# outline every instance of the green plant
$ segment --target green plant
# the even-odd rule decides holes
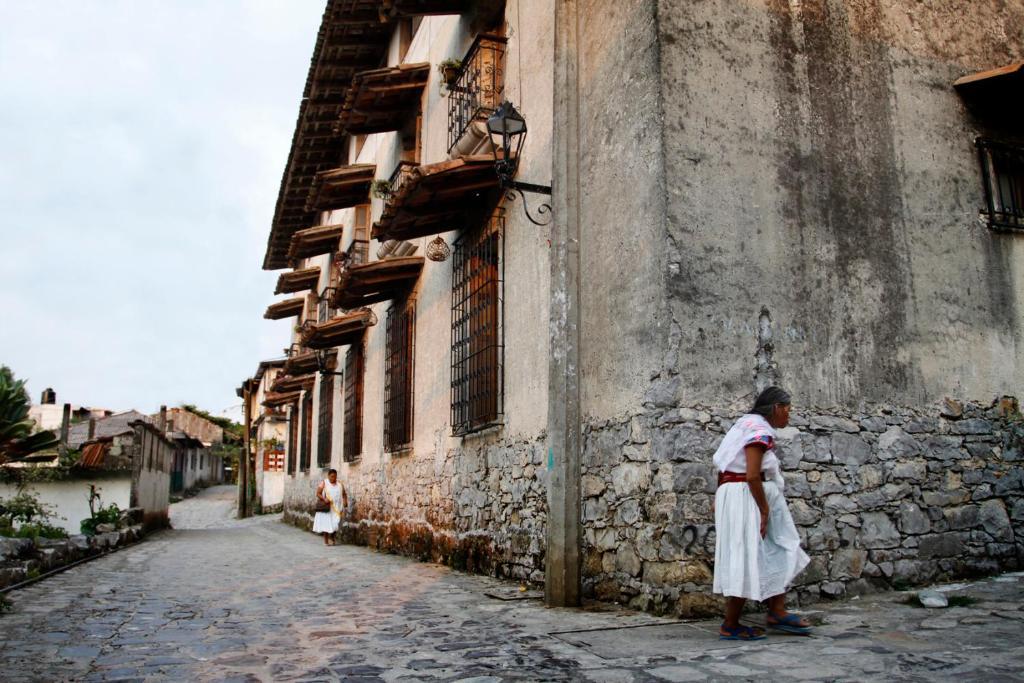
[[[115,502],[106,506],[102,505],[99,490],[95,485],[90,485],[89,504],[91,517],[81,521],[80,526],[81,533],[88,535],[95,535],[97,527],[101,524],[111,524],[117,527],[121,520],[121,510]]]
[[[13,498],[5,499],[0,499],[0,525],[11,528],[15,528],[27,524],[31,524],[35,520],[48,521],[54,513],[52,506],[44,504],[32,493],[26,490],[21,490]]]
[[[379,199],[388,200],[392,196],[391,183],[387,180],[379,179],[373,181],[371,185],[371,192],[372,196]]]
[[[440,62],[437,66],[439,72],[444,81],[450,83],[456,79],[462,68],[462,63],[460,59],[449,58]]]
[[[9,611],[13,608],[13,604],[4,596],[0,594],[0,614]]]
[[[7,366],[0,366],[0,463],[25,457],[37,452],[56,447],[59,443],[56,435],[51,431],[34,432],[35,424],[29,417],[30,400],[23,380],[15,380],[13,373]]]
[[[20,538],[32,538],[63,539],[68,535],[64,529],[44,522],[27,524],[21,526],[13,535]]]

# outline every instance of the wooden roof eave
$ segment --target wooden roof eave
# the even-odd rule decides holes
[[[283,367],[282,372],[291,375],[301,375],[318,370],[318,364],[315,352],[306,352],[294,355],[287,359]],[[328,352],[327,361],[327,368],[332,371],[337,365],[337,352],[332,350]]]
[[[480,199],[498,189],[498,179],[493,167],[494,161],[490,155],[476,155],[413,168],[403,186],[387,205],[379,221],[373,225],[372,237],[381,241],[388,239],[408,239],[447,231],[460,227],[455,224],[444,229],[443,224],[477,208]]]
[[[344,224],[324,225],[297,231],[291,238],[288,254],[289,261],[293,261],[336,251],[344,230]]]
[[[284,406],[298,402],[301,396],[301,391],[295,391],[284,393],[267,393],[261,404],[266,407],[279,407]]]
[[[420,276],[425,261],[424,257],[409,256],[405,257],[393,257],[354,267],[344,270],[332,300],[332,306],[348,309],[366,306],[395,298],[412,288]]]
[[[305,306],[305,297],[296,297],[269,305],[264,315],[264,319],[278,320],[301,315]]]
[[[376,324],[375,318],[372,312],[368,310],[362,310],[321,323],[310,326],[302,332],[302,342],[304,346],[313,349],[326,349],[350,344],[360,339],[367,328]]]
[[[308,373],[297,376],[282,375],[276,378],[270,389],[271,392],[284,393],[301,390],[309,391],[313,388],[315,380],[315,373]]]
[[[313,181],[305,206],[306,211],[318,211],[348,208],[369,202],[369,191],[376,172],[376,166],[372,164],[355,164],[319,172]]]
[[[277,285],[274,293],[279,294],[299,292],[315,288],[319,281],[320,275],[320,267],[314,267],[281,274],[278,279]]]

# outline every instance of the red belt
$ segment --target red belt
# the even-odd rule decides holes
[[[718,487],[726,483],[743,483],[747,482],[747,473],[731,472],[719,472],[718,477]],[[760,476],[762,482],[767,481],[765,473],[761,471]]]

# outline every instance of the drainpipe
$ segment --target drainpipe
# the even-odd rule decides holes
[[[545,572],[545,601],[548,606],[579,606],[581,602],[581,499],[580,482],[581,436],[580,400],[580,256],[579,187],[578,0],[563,0],[555,3],[553,142],[552,177],[551,279],[549,333],[548,450],[548,509]]]

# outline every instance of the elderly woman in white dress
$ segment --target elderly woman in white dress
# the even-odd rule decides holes
[[[767,602],[768,614],[765,622],[770,629],[797,634],[809,634],[810,624],[798,615],[786,612],[785,594],[792,581],[810,562],[800,545],[800,539],[782,492],[783,484],[779,461],[774,451],[777,429],[786,427],[789,421],[790,395],[778,387],[769,387],[759,395],[751,412],[740,417],[726,435],[714,456],[714,463],[719,473],[715,504],[716,544],[713,592],[727,597],[725,618],[720,630],[720,638],[728,640],[758,640],[765,637],[763,630],[740,625],[739,620],[746,599]]]
[[[313,532],[323,534],[324,545],[335,545],[334,536],[339,527],[342,510],[347,507],[347,493],[342,484],[338,482],[336,469],[329,469],[328,478],[320,483],[316,491],[316,495],[321,507],[326,507],[326,511],[316,511],[314,519]]]

